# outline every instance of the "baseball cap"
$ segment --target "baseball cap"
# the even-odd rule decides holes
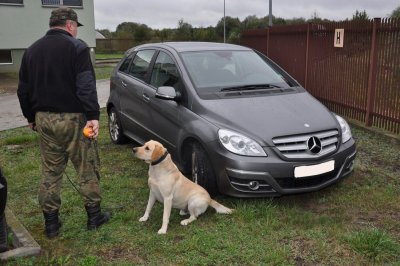
[[[82,24],[78,22],[78,18],[77,14],[73,9],[65,7],[61,7],[56,9],[51,12],[50,21],[50,25],[56,25],[64,22],[67,20],[69,20],[77,22],[78,28],[79,26],[83,26]]]

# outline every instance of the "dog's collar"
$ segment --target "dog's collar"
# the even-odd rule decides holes
[[[150,164],[153,166],[156,165],[160,163],[167,157],[168,153],[168,151],[166,151],[160,158]]]

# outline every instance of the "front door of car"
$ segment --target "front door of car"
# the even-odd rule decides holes
[[[146,86],[144,81],[147,77],[150,63],[155,52],[155,50],[142,50],[137,52],[127,72],[121,80],[121,84],[123,93],[120,94],[121,112],[123,114],[126,126],[123,128],[125,134],[140,143],[143,143],[149,140],[149,130],[146,126],[149,115],[149,111],[143,106],[145,102],[143,98],[143,91]]]
[[[178,140],[178,134],[181,127],[180,114],[182,108],[186,108],[183,105],[172,100],[167,100],[156,98],[155,96],[157,87],[168,86],[174,87],[176,91],[182,92],[183,88],[183,84],[176,64],[170,55],[165,52],[160,51],[154,63],[149,82],[151,85],[145,88],[143,94],[148,99],[147,103],[151,113],[151,119],[148,126],[151,130],[152,137],[158,140],[165,144],[171,153],[176,148]]]

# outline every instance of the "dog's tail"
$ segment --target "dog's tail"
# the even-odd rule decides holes
[[[210,204],[210,206],[214,208],[215,209],[217,213],[224,214],[229,214],[233,212],[233,210],[226,207],[216,201],[211,199]]]

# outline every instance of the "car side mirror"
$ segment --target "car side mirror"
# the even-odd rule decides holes
[[[157,88],[155,96],[157,98],[165,100],[170,100],[177,101],[177,103],[180,99],[180,93],[176,91],[174,87],[168,86],[162,86]]]

